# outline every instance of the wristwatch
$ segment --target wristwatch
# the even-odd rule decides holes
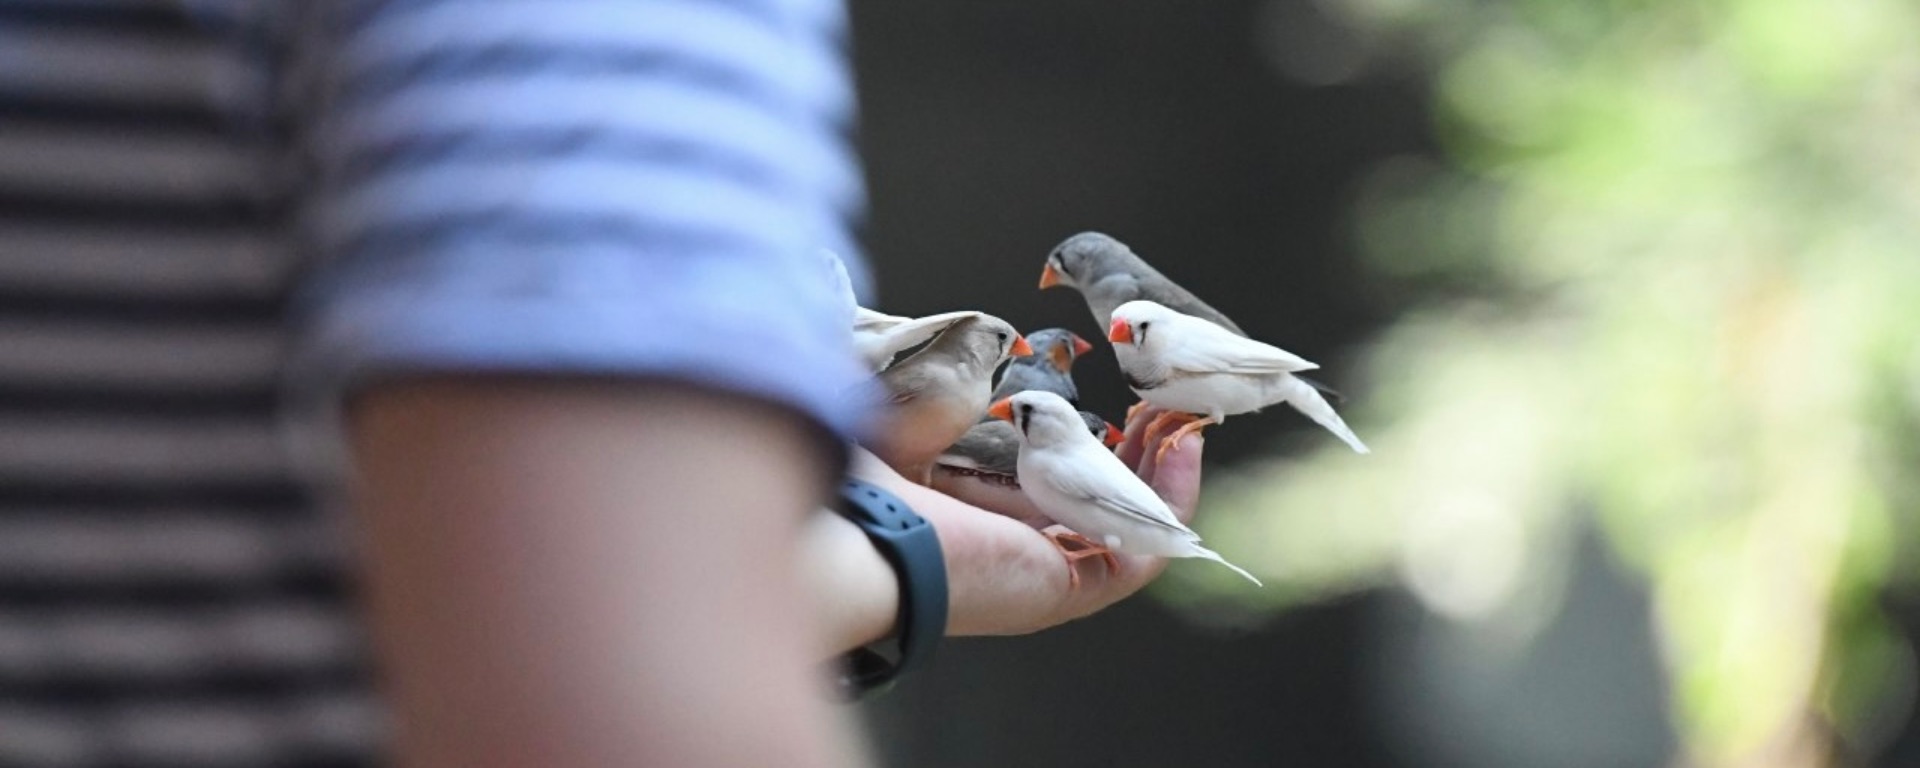
[[[837,682],[842,695],[851,700],[887,690],[905,672],[926,664],[945,633],[948,609],[948,585],[942,549],[933,526],[892,493],[862,480],[847,478],[842,485],[839,512],[860,527],[896,573],[900,591],[898,616],[894,631],[885,640],[847,653]]]

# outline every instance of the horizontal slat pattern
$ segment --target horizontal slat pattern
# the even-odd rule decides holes
[[[231,229],[181,229],[146,226],[103,227],[97,224],[49,224],[0,218],[0,285],[9,290],[71,295],[85,294],[97,299],[133,298],[184,301],[215,299],[268,300],[284,290],[294,261],[283,243],[263,232]]]
[[[232,511],[113,508],[89,511],[23,510],[0,517],[0,594],[60,582],[79,588],[123,584],[170,588],[230,589],[270,583],[278,579],[339,568],[345,558],[340,532],[307,516],[289,514],[278,518]]]
[[[285,147],[272,122],[266,53],[278,28],[261,14],[285,14],[291,6],[226,0],[0,0],[0,766],[367,766],[383,738],[384,718],[371,696],[362,634],[344,576],[348,553],[338,521],[322,517],[297,483],[275,410],[284,362],[284,316],[297,260],[287,241]]]
[[[270,387],[277,376],[281,349],[281,335],[271,327],[222,327],[210,328],[31,322],[0,318],[0,378],[19,386],[80,387],[125,391],[232,391]]]
[[[291,475],[280,437],[270,419],[186,419],[178,420],[92,419],[77,417],[54,419],[9,415],[0,417],[0,483],[17,480],[45,483],[118,484],[141,486],[239,485],[264,483]]]
[[[0,190],[11,196],[39,199],[84,201],[91,204],[143,202],[183,208],[226,205],[267,200],[271,175],[263,173],[262,158],[247,155],[223,137],[190,133],[157,135],[131,127],[114,130],[7,121],[0,123]]]
[[[235,110],[245,96],[259,92],[259,76],[248,71],[232,49],[201,39],[144,35],[125,31],[98,31],[68,28],[37,28],[0,25],[0,96],[49,102],[86,104],[89,108],[114,107],[131,110],[195,108],[210,112]]]
[[[365,694],[334,694],[306,699],[257,702],[211,702],[129,701],[95,715],[79,716],[67,708],[0,703],[0,764],[45,767],[112,765],[223,767],[228,766],[332,766],[361,764],[352,757],[373,751],[384,732],[381,711]]]
[[[356,623],[341,607],[271,600],[195,612],[87,609],[32,611],[0,608],[0,685],[18,690],[55,680],[66,686],[96,682],[128,687],[208,678],[279,675],[296,668],[307,675],[325,672],[346,673],[353,671],[362,643]]]

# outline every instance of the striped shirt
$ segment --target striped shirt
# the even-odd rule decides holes
[[[515,1],[0,0],[0,765],[363,765],[377,755],[385,733],[352,603],[345,538],[306,476],[311,447],[280,422],[287,384],[339,386],[428,371],[659,376],[687,380],[783,403],[845,435],[857,428],[861,408],[843,395],[860,374],[846,348],[846,296],[822,250],[848,255],[853,287],[866,285],[847,222],[861,207],[861,181],[844,137],[854,107],[843,57],[843,11],[832,0]]]

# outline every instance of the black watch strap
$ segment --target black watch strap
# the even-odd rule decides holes
[[[851,651],[839,680],[841,692],[852,699],[887,689],[902,673],[925,664],[944,635],[948,611],[948,587],[943,553],[934,527],[892,493],[865,481],[849,478],[842,485],[840,513],[861,527],[896,573],[900,589],[898,618],[891,642],[897,653],[891,658],[876,645]]]

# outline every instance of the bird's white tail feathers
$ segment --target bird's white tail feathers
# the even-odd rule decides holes
[[[1286,402],[1311,420],[1329,430],[1358,453],[1367,455],[1371,451],[1352,431],[1330,405],[1314,387],[1293,377],[1288,377],[1284,390]]]
[[[1264,587],[1262,582],[1247,571],[1227,561],[1219,554],[1196,543],[1192,546],[1195,556],[1218,563],[1232,570],[1257,585]]]

